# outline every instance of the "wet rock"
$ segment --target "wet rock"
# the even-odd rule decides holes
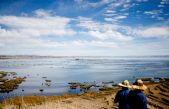
[[[159,77],[154,77],[154,79],[161,80],[163,80],[163,78]]]
[[[7,72],[1,71],[0,72],[0,78],[2,78],[6,76],[7,74]]]
[[[99,88],[100,91],[104,91],[113,90],[113,88],[107,87],[103,87]]]
[[[80,85],[81,90],[82,89],[88,90],[94,85]]]
[[[41,77],[44,78],[48,78],[46,77]]]
[[[0,78],[0,82],[4,82],[8,80],[9,79]]]
[[[70,89],[76,89],[78,87],[76,85],[72,85],[68,87],[70,87]]]
[[[43,89],[38,90],[41,92],[42,92],[45,90]]]
[[[81,60],[77,58],[76,58],[75,60]]]
[[[5,82],[0,82],[0,85],[3,85],[4,83]]]
[[[50,85],[51,87],[51,83],[47,82],[44,84],[49,87]]]
[[[146,77],[141,77],[143,78],[138,78],[136,79],[141,79],[143,81],[152,81],[152,78]]]
[[[10,74],[14,76],[18,74],[15,72],[9,72]]]
[[[0,92],[5,93],[3,92],[8,92],[13,91],[13,90],[18,88],[18,85],[22,83],[24,80],[24,78],[16,77],[18,78],[8,80],[2,83],[4,84],[0,85],[0,90],[1,88]]]
[[[117,83],[113,83],[112,86],[118,86],[118,84]]]
[[[107,84],[114,83],[114,81],[109,81],[105,82],[101,82],[104,84]]]
[[[51,82],[51,80],[44,80],[47,82]]]
[[[75,82],[71,82],[67,84],[70,84],[69,88],[70,86],[70,89],[76,89],[79,85],[80,87],[81,83]]]
[[[67,84],[79,86],[81,85],[81,83],[75,82],[71,82]]]

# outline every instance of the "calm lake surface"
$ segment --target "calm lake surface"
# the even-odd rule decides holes
[[[141,77],[169,77],[169,57],[59,57],[55,58],[46,58],[12,59],[0,59],[0,71],[15,72],[17,73],[17,75],[22,77],[27,76],[26,81],[19,85],[18,89],[16,89],[9,93],[0,93],[0,100],[7,98],[24,95],[60,95],[66,93],[79,93],[79,89],[74,90],[69,88],[68,82],[79,82],[83,83],[86,82],[91,83],[95,82],[95,83],[99,84],[105,81],[115,81],[116,83],[120,82],[125,79],[127,79],[131,82],[134,82],[135,79]],[[46,79],[50,80],[52,81],[50,86],[44,85]],[[42,92],[38,91],[41,89],[45,90]],[[90,90],[98,90],[94,88]]]

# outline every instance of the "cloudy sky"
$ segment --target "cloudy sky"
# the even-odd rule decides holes
[[[122,56],[145,55],[169,55],[169,0],[0,0],[0,54],[29,55],[40,55],[71,56]]]

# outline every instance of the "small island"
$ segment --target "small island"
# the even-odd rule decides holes
[[[22,83],[24,81],[25,81],[26,78],[25,77],[21,78],[23,77],[18,77],[16,73],[14,72],[8,72],[0,71],[0,93],[8,93],[14,90],[15,89],[17,89],[18,85]],[[11,79],[4,78],[8,75],[14,77]]]

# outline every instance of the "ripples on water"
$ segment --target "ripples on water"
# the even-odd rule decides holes
[[[26,82],[22,83],[19,88],[8,94],[6,93],[0,94],[0,99],[5,98],[23,95],[59,95],[65,93],[79,93],[79,89],[74,90],[70,90],[67,83],[70,82],[95,82],[99,84],[104,81],[111,81],[120,82],[125,79],[128,79],[132,83],[136,78],[143,77],[169,77],[169,57],[60,57],[54,58],[20,59],[4,59],[0,60],[0,70],[4,71],[8,71],[17,72],[18,76],[27,76]],[[41,85],[45,83],[45,79],[41,77],[45,77],[52,81],[50,86]],[[40,93],[39,89],[44,89],[44,91]],[[97,89],[92,89],[95,90]]]

